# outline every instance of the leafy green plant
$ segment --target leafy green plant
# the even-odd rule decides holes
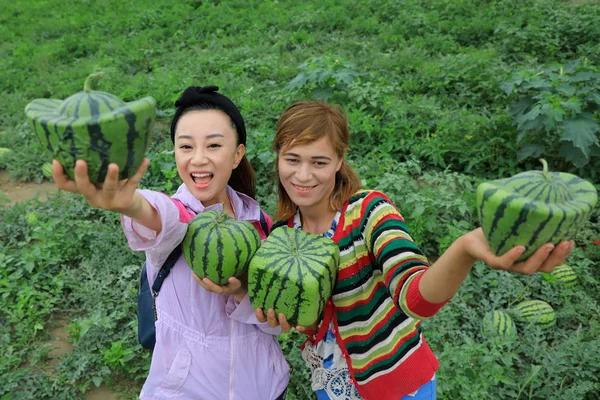
[[[589,0],[406,1],[368,0],[352,3],[336,1],[187,1],[147,0],[141,9],[133,0],[69,2],[66,8],[56,0],[34,2],[14,1],[3,4],[0,28],[4,40],[0,50],[0,147],[12,148],[14,157],[0,161],[12,179],[41,181],[40,167],[47,159],[24,120],[23,107],[34,98],[65,98],[81,90],[80,83],[92,70],[108,71],[101,89],[128,101],[152,94],[160,108],[148,155],[152,162],[140,186],[169,193],[178,185],[167,120],[173,113],[173,103],[187,85],[217,84],[240,108],[248,129],[248,156],[257,171],[258,201],[272,214],[276,200],[271,143],[278,117],[291,102],[316,98],[341,104],[348,114],[352,140],[348,155],[367,188],[379,189],[390,195],[406,218],[411,235],[433,260],[459,236],[474,227],[473,190],[476,180],[510,176],[530,165],[528,159],[518,163],[514,129],[507,106],[513,101],[497,88],[507,71],[518,71],[530,65],[552,65],[586,55],[577,68],[585,74],[600,64],[600,2]],[[51,196],[46,204],[35,201],[11,205],[0,191],[0,400],[79,399],[97,384],[114,388],[125,399],[136,399],[149,370],[151,353],[138,348],[136,335],[135,294],[143,255],[129,251],[116,215],[91,209],[83,199],[63,193]],[[438,399],[508,399],[595,400],[600,392],[600,312],[597,295],[600,290],[600,247],[591,240],[600,238],[600,214],[598,209],[576,237],[577,245],[568,261],[580,278],[572,289],[550,284],[539,275],[520,277],[477,264],[454,298],[423,326],[425,336],[442,363],[438,372]],[[486,312],[537,297],[551,303],[557,313],[557,327],[547,332],[519,327],[519,340],[507,346],[479,333],[481,318]],[[288,398],[313,399],[309,374],[298,348],[305,336],[293,331],[278,338],[292,369]],[[67,317],[72,348],[52,369],[45,361],[49,351],[46,330],[56,314]],[[555,169],[561,169],[560,128],[547,133],[528,130],[526,140],[536,134],[557,145],[544,155]],[[577,175],[588,178],[599,171],[600,162],[593,154]],[[541,89],[515,88],[512,97],[541,95]],[[579,91],[592,81],[568,83],[577,88],[574,98],[586,98]]]
[[[585,59],[578,59],[562,66],[558,65],[543,68],[539,71],[528,70],[517,73],[500,85],[506,94],[517,97],[510,110],[518,129],[517,142],[522,146],[518,153],[519,160],[542,156],[554,158],[557,153],[567,161],[578,167],[587,164],[593,156],[600,155],[600,146],[597,133],[600,129],[596,113],[600,108],[600,71]]]
[[[346,60],[331,56],[321,56],[309,59],[298,66],[299,72],[286,86],[287,89],[296,90],[301,90],[306,93],[311,93],[314,98],[327,101],[336,91],[341,92],[345,92],[349,91],[349,86],[360,73],[356,71],[354,63]]]
[[[126,363],[130,361],[136,357],[136,354],[132,348],[124,348],[123,341],[119,340],[120,341],[112,342],[112,343],[110,348],[105,350],[103,354],[105,360],[107,365],[112,368],[119,370],[121,370],[125,367]]]

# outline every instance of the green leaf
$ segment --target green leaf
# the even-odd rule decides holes
[[[583,167],[589,160],[581,150],[573,145],[573,143],[568,141],[563,141],[560,148],[559,153],[563,158],[577,167]]]
[[[286,89],[299,89],[303,87],[307,82],[307,78],[305,73],[301,72],[286,85]]]
[[[597,80],[599,77],[599,75],[595,73],[591,72],[579,72],[572,77],[570,78],[570,82],[575,83],[582,82],[586,82],[592,80]]]
[[[595,134],[600,128],[600,127],[591,114],[584,113],[577,118],[564,121],[563,126],[563,134],[560,140],[567,142],[571,142],[574,147],[578,148],[587,160],[590,155],[590,148],[593,144],[598,145],[598,139]]]
[[[575,71],[580,62],[580,59],[575,59],[577,60],[570,61],[569,63],[565,64],[563,68],[563,72],[566,74],[569,74]]]
[[[525,122],[535,120],[541,113],[541,105],[537,104],[533,107],[533,108],[526,113],[519,116],[515,118],[516,122],[520,128]]]
[[[598,105],[600,105],[600,93],[596,92],[592,92],[585,97],[584,100],[595,103]]]
[[[557,87],[557,90],[558,92],[570,97],[571,96],[575,94],[576,90],[577,89],[573,86],[567,83],[564,83]]]
[[[565,109],[570,110],[573,112],[571,113],[576,115],[581,113],[582,111],[581,106],[582,108],[582,104],[580,100],[576,98],[570,98],[568,101],[559,103],[565,108]]]
[[[545,125],[546,131],[550,132],[556,128],[557,124],[563,121],[563,114],[564,116],[563,110],[560,106],[556,106],[552,104],[544,104],[541,109],[544,115],[547,117]]]
[[[522,147],[518,152],[517,157],[519,162],[531,157],[536,158],[544,154],[546,148],[542,145],[536,144],[528,144]]]
[[[519,128],[523,131],[526,131],[530,130],[537,131],[541,130],[546,124],[547,117],[544,115],[539,115],[536,119],[524,122]]]
[[[35,263],[32,261],[27,261],[27,262],[23,264],[23,266],[30,275],[35,267]]]
[[[536,102],[535,100],[529,97],[523,97],[516,102],[511,105],[509,111],[512,116],[516,119],[519,116],[527,112]]]
[[[417,218],[423,214],[425,210],[425,206],[421,204],[420,204],[416,206],[411,216],[413,217],[411,218]]]
[[[353,82],[356,75],[355,73],[349,70],[342,70],[333,75],[338,82],[343,82],[347,84],[349,84]]]
[[[514,74],[508,79],[500,83],[500,88],[504,91],[507,96],[511,95],[515,87],[518,87],[523,81],[523,79],[522,74]]]
[[[320,87],[313,89],[313,95],[316,99],[326,101],[333,95],[332,89],[330,88],[318,88]]]
[[[551,88],[551,83],[546,79],[542,78],[542,76],[535,76],[530,80],[526,82],[523,83],[522,88],[526,89],[530,89],[547,90]]]

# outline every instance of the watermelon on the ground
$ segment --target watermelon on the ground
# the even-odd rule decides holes
[[[74,180],[74,168],[76,160],[81,159],[87,162],[90,181],[95,183],[104,181],[109,163],[116,163],[119,167],[119,179],[126,179],[136,172],[144,157],[147,147],[156,112],[156,101],[151,97],[146,97],[140,100],[126,103],[110,93],[92,90],[92,84],[101,74],[91,74],[85,81],[84,90],[64,100],[48,99],[35,99],[24,108],[27,118],[43,147],[53,159],[57,159],[63,165],[66,175]]]
[[[263,243],[250,262],[248,277],[248,293],[253,308],[261,308],[265,312],[271,307],[277,314],[282,313],[291,325],[309,326],[319,319],[326,303],[332,294],[340,258],[338,246],[330,239],[288,227],[282,227],[274,230]]]
[[[558,266],[549,274],[555,278],[555,279],[566,287],[572,287],[576,284],[577,280],[577,276],[573,268],[565,264]]]
[[[538,325],[544,328],[547,328],[555,325],[556,321],[556,315],[554,310],[548,303],[541,300],[528,300],[522,302],[515,306],[512,309],[518,322],[524,324],[531,324]]]
[[[258,232],[250,222],[242,220],[237,220],[231,217],[223,210],[211,210],[200,213],[189,222],[187,231],[182,243],[182,252],[188,264],[200,278],[207,278],[219,285],[226,285],[230,277],[238,278],[246,272],[250,260],[260,245],[260,236]]]
[[[509,336],[511,337],[516,336],[517,331],[515,323],[507,312],[498,310],[494,310],[485,314],[483,319],[481,328],[483,333],[498,336]]]
[[[544,244],[550,242],[556,245],[561,241],[573,239],[580,227],[589,219],[591,212],[598,200],[597,192],[593,184],[574,175],[557,172],[549,172],[546,161],[542,159],[543,171],[531,171],[520,173],[510,178],[491,181],[480,184],[477,189],[477,200],[480,225],[493,252],[498,255],[503,254],[515,246],[522,245],[526,247],[525,251],[517,261],[525,260]]]

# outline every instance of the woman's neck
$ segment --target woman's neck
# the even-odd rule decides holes
[[[216,199],[214,199],[210,201],[203,203],[203,206],[206,207],[219,203],[221,203],[223,207],[223,210],[227,212],[228,215],[235,219],[237,219],[232,203],[226,191],[225,191]]]
[[[329,229],[336,214],[336,211],[331,210],[328,208],[317,209],[300,207],[302,230],[311,233],[321,235]]]

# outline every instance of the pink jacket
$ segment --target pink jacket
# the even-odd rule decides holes
[[[258,322],[247,295],[239,305],[232,296],[219,295],[205,290],[192,278],[192,272],[182,255],[163,283],[157,301],[156,345],[153,353],[149,375],[140,394],[141,399],[153,399],[262,400],[275,399],[286,389],[289,379],[289,368],[275,336],[279,334],[280,330]],[[138,190],[159,212],[163,228],[159,235],[125,216],[120,219],[131,249],[146,252],[146,262],[150,287],[161,266],[174,247],[184,238],[189,218],[169,197],[161,193],[145,190]],[[252,222],[259,221],[260,209],[256,201],[228,187],[227,192],[237,217]],[[173,198],[179,200],[191,213],[199,213],[209,209],[221,208],[221,204],[205,208],[189,191],[185,185],[181,185]]]

